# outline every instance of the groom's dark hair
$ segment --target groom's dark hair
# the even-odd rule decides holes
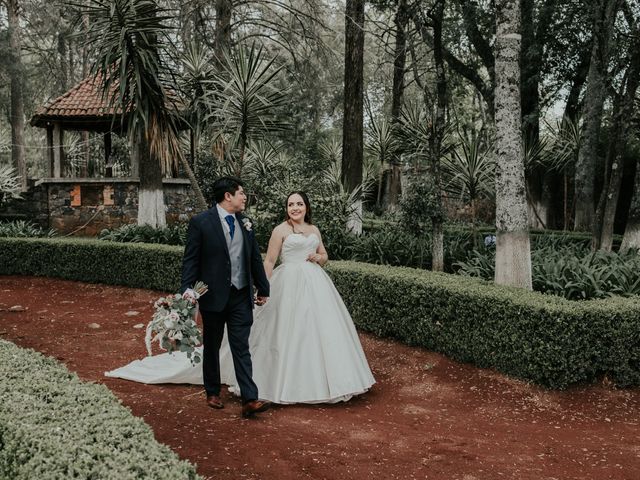
[[[310,202],[307,195],[304,191],[293,191],[286,196],[285,203],[285,212],[286,220],[289,220],[288,209],[288,205],[289,199],[292,195],[297,194],[302,197],[303,201],[305,205],[306,209],[304,220],[307,224],[312,224],[311,215],[311,207]]]
[[[226,193],[230,193],[231,195],[235,195],[239,188],[244,186],[242,181],[239,178],[228,176],[217,178],[212,187],[214,199],[216,203],[221,203],[224,199]]]

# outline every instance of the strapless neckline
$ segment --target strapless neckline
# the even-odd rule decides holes
[[[300,233],[291,233],[287,235],[283,241],[283,243],[287,241],[290,237],[307,239],[313,236],[317,237],[318,239],[317,233],[313,232],[307,235]]]

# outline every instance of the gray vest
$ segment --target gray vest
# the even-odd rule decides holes
[[[244,228],[237,219],[234,218],[235,228],[233,240],[230,239],[229,235],[225,229],[227,243],[231,264],[231,284],[238,289],[244,288],[248,283],[247,274],[243,255],[244,249],[243,233],[240,229]]]

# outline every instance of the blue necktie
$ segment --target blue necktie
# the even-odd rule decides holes
[[[229,226],[229,231],[231,240],[233,240],[235,228],[234,217],[233,215],[228,215],[224,218]]]

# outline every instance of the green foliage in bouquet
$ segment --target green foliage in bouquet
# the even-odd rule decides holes
[[[196,351],[196,347],[202,343],[202,336],[195,319],[198,299],[207,292],[208,286],[199,280],[193,287],[182,294],[177,293],[173,295],[159,298],[154,304],[155,312],[152,319],[148,324],[146,331],[145,342],[148,354],[152,356],[152,342],[157,341],[162,349],[169,352],[179,351],[184,352],[194,365],[202,360],[200,353]]]
[[[193,465],[181,460],[167,447],[157,442],[150,427],[141,419],[132,415],[104,385],[85,383],[59,363],[32,350],[23,349],[0,339],[0,478],[15,480],[101,479],[150,480],[200,479]]]

